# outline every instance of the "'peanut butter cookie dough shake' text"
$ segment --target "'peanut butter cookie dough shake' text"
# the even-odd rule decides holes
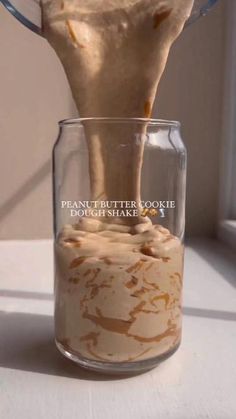
[[[132,124],[123,122],[132,118],[140,118],[135,130],[141,139],[145,137],[158,85],[165,66],[171,46],[182,30],[192,10],[194,0],[42,0],[44,34],[57,53],[65,69],[80,116],[86,138],[89,160],[90,200],[98,203],[97,210],[102,208],[102,202],[133,202],[137,204],[133,216],[120,216],[116,206],[113,218],[103,211],[103,217],[88,211],[84,217],[77,217],[75,222],[65,224],[56,236],[55,251],[56,278],[55,283],[56,300],[55,311],[56,339],[58,347],[68,356],[82,364],[94,368],[115,370],[115,364],[132,371],[132,365],[145,365],[145,361],[156,360],[145,367],[153,365],[166,354],[171,354],[178,347],[181,337],[181,297],[183,266],[183,245],[174,232],[162,226],[160,217],[158,223],[154,224],[148,212],[143,212],[141,191],[144,144],[142,140],[133,148],[134,137]],[[122,124],[92,123],[90,118],[124,118]],[[124,144],[130,147],[128,153],[115,153]]]

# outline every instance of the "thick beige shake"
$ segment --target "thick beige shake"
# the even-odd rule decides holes
[[[68,225],[63,230],[56,244],[56,267],[57,271],[56,292],[57,299],[55,312],[57,339],[66,350],[75,354],[79,352],[82,356],[97,360],[121,362],[148,359],[172,350],[179,344],[181,336],[181,300],[183,257],[183,248],[178,239],[170,234],[168,230],[160,226],[154,226],[145,232],[133,235],[129,233],[109,231],[102,231],[94,233],[75,229]]]
[[[183,264],[183,248],[181,242],[168,231],[160,226],[153,226],[150,220],[140,216],[134,218],[118,219],[103,223],[95,219],[82,220],[76,226],[66,225],[58,237],[55,248],[56,258],[56,337],[65,350],[89,359],[118,362],[141,360],[157,356],[170,351],[179,344],[181,331],[181,287]],[[42,0],[44,34],[56,51],[65,69],[79,113],[81,117],[150,117],[158,85],[172,44],[182,30],[193,6],[193,0]],[[122,130],[115,125],[108,128],[93,126],[88,123],[85,128],[89,152],[91,200],[115,200],[140,201],[140,188],[143,148],[141,144],[125,157],[116,156],[116,162],[111,158],[114,149],[125,139],[126,143],[133,141],[128,125]],[[139,129],[139,133],[145,132],[145,122]],[[124,182],[118,174],[123,173]]]

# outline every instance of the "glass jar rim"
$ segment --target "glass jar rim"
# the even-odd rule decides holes
[[[134,123],[143,124],[143,123],[147,124],[151,126],[162,127],[166,127],[170,128],[172,127],[176,128],[180,128],[181,125],[179,121],[172,120],[158,119],[147,118],[131,117],[89,117],[85,118],[71,118],[62,120],[58,123],[60,127],[68,126],[72,126],[76,125],[79,126],[83,124],[83,122],[88,122],[90,121],[94,122],[117,123]]]

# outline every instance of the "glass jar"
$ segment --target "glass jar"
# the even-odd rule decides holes
[[[87,368],[104,372],[130,373],[150,369],[175,352],[181,341],[181,309],[183,266],[183,243],[185,220],[186,162],[186,150],[181,139],[179,122],[130,118],[88,118],[61,121],[60,132],[53,153],[55,258],[55,335],[57,348],[68,358]]]

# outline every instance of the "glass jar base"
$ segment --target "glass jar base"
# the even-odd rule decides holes
[[[113,362],[97,361],[89,359],[68,350],[62,344],[55,340],[56,345],[58,349],[64,356],[77,364],[82,367],[91,371],[93,371],[108,374],[120,374],[118,375],[135,374],[145,372],[154,368],[159,364],[171,356],[177,351],[179,347],[181,342],[180,342],[172,349],[165,353],[149,359],[139,361],[125,362]]]

